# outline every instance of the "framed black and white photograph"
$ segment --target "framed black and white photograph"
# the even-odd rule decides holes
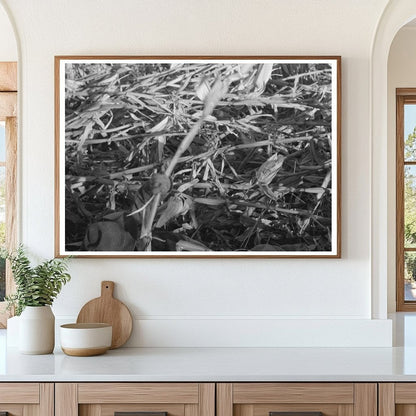
[[[340,195],[341,59],[336,57],[74,57],[55,57],[56,187],[55,247],[57,256],[170,257],[340,257]]]

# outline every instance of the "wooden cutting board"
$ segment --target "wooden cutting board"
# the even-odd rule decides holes
[[[123,345],[130,337],[132,330],[132,317],[127,307],[120,301],[113,297],[113,293],[115,284],[111,281],[103,281],[101,284],[101,296],[90,301],[83,306],[77,317],[77,323],[107,323],[112,325],[112,340],[111,349],[117,348]]]

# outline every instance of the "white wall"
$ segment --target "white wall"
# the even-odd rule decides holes
[[[53,55],[94,55],[198,54],[341,55],[343,59],[342,198],[342,259],[318,260],[273,259],[269,260],[218,259],[203,260],[73,259],[71,269],[73,278],[55,304],[55,313],[62,318],[73,319],[84,302],[98,295],[100,280],[109,279],[117,282],[117,295],[127,304],[138,321],[136,336],[130,345],[223,345],[223,336],[228,335],[226,345],[348,345],[387,345],[391,342],[389,321],[371,319],[371,285],[370,228],[371,172],[369,91],[370,53],[374,32],[387,0],[292,0],[163,0],[89,0],[0,0],[10,8],[21,40],[21,127],[22,187],[21,191],[22,211],[21,222],[22,240],[37,256],[52,257],[54,242],[54,124]]]
[[[11,22],[4,8],[0,6],[0,61],[18,61],[18,55],[16,41]]]
[[[395,258],[395,234],[396,230],[395,225],[395,196],[396,188],[395,184],[396,142],[396,96],[395,94],[396,88],[416,87],[416,26],[404,27],[396,34],[390,49],[388,65],[388,169],[388,199],[389,203],[388,210],[389,219],[388,240],[389,261],[388,268],[388,308],[389,312],[394,312],[396,307],[395,298],[396,293],[395,282],[396,265]]]

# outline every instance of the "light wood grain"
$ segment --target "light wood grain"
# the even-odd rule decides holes
[[[396,311],[416,311],[416,302],[412,301],[406,301],[404,294],[404,257],[406,252],[416,250],[413,248],[404,247],[404,216],[405,208],[404,185],[404,170],[406,165],[414,165],[416,161],[406,161],[404,155],[404,144],[405,140],[404,133],[404,107],[408,104],[416,104],[416,88],[398,88],[396,91]]]
[[[77,384],[73,383],[55,383],[55,416],[78,416],[78,405]]]
[[[6,229],[6,248],[10,251],[14,250],[17,246],[17,136],[17,119],[14,117],[8,117],[6,120],[6,179],[5,187],[6,197],[5,223]],[[6,263],[6,294],[14,293],[16,289],[9,260]]]
[[[39,406],[37,405],[24,405],[23,408],[23,416],[43,416],[40,412]]]
[[[55,109],[55,121],[54,125],[55,147],[54,157],[55,165],[54,191],[55,205],[54,203],[55,211],[54,223],[55,231],[55,240],[54,245],[55,253],[55,257],[65,257],[61,252],[60,245],[60,185],[59,181],[60,175],[60,148],[61,150],[60,136],[60,79],[59,75],[60,71],[59,59],[55,56],[54,65],[54,72],[55,76],[54,83],[55,101],[54,99]]]
[[[216,402],[217,416],[233,416],[233,387],[231,383],[218,383],[216,386],[216,394],[217,400]]]
[[[199,386],[199,416],[215,416],[215,383],[200,383]]]
[[[416,405],[413,405],[409,404],[407,405],[397,405],[396,408],[395,416],[416,416]]]
[[[341,58],[339,57],[335,60],[337,60],[337,107],[336,111],[337,115],[337,137],[332,139],[337,141],[337,153],[336,157],[337,161],[337,202],[336,200],[337,208],[337,239],[336,243],[337,247],[337,252],[334,258],[341,258],[342,243],[342,201],[341,197],[342,193],[342,179],[341,175],[342,169],[341,135],[342,127],[342,85],[341,81],[342,75],[342,71]]]
[[[395,383],[395,403],[400,404],[416,404],[416,383]]]
[[[233,416],[241,416],[242,408],[242,407],[246,406],[250,406],[251,405],[246,405],[234,404],[233,407]],[[217,404],[217,409],[218,407],[218,403]],[[216,400],[218,401],[218,399]]]
[[[83,406],[79,406],[79,416],[102,416],[101,406],[99,405],[81,405]],[[112,415],[113,416],[114,415],[114,411]]]
[[[354,416],[377,416],[377,383],[355,383],[354,386]]]
[[[199,416],[199,405],[195,404],[185,404],[184,407],[184,416]],[[170,414],[168,415],[170,416]]]
[[[349,383],[237,383],[233,385],[233,395],[234,403],[245,403],[249,404],[262,403],[329,403],[346,404],[354,402],[353,384]]]
[[[405,100],[403,96],[397,96],[396,101],[396,187],[396,311],[403,311],[407,309],[404,299],[404,104]]]
[[[416,94],[416,88],[396,88],[396,96],[411,96]]]
[[[54,399],[55,385],[52,383],[41,383],[39,386],[40,399],[39,408],[39,414],[42,416],[54,416]]]
[[[111,348],[113,349],[124,345],[131,335],[133,322],[131,315],[127,307],[121,302],[113,297],[114,286],[114,282],[108,281],[103,281],[101,284],[101,296],[88,302],[87,304],[82,307],[77,319],[77,323],[107,323],[112,325],[112,341]]]
[[[39,404],[40,397],[39,396],[39,383],[0,383],[0,403],[10,403],[33,404]]]
[[[248,405],[237,405],[235,411],[235,416],[253,416],[254,414],[254,405],[250,405],[246,404]]]
[[[0,121],[4,121],[9,117],[16,117],[17,115],[17,94],[14,92],[0,92]]]
[[[354,416],[354,406],[352,405],[339,405],[338,408],[338,416]]]
[[[17,62],[0,62],[0,91],[11,92],[17,92]]]
[[[78,399],[81,404],[95,403],[99,404],[118,403],[199,403],[199,391],[197,383],[111,383],[107,384],[99,383],[80,383],[78,386]]]
[[[379,391],[378,398],[379,413],[378,416],[395,416],[395,387],[394,383],[380,383],[378,386]]]

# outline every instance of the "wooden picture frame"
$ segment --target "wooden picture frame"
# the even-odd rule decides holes
[[[55,56],[55,150],[56,170],[55,193],[55,255],[59,257],[69,255],[84,257],[155,257],[340,258],[341,252],[341,58],[337,56],[173,56]]]

